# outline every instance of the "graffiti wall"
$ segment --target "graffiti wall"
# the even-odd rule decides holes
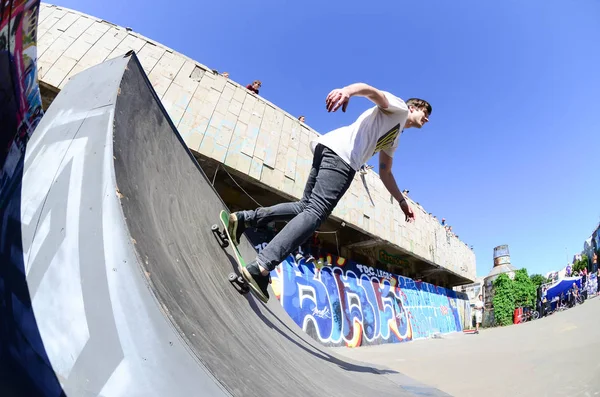
[[[328,346],[357,346],[400,342],[429,337],[436,333],[448,333],[462,330],[471,317],[469,301],[465,294],[408,278],[331,255],[318,256],[313,260],[307,258],[306,247],[301,247],[302,254],[291,255],[271,273],[273,291],[283,307],[296,324],[315,339]],[[261,237],[248,233],[258,252],[266,245]]]
[[[40,2],[23,0],[0,0],[0,218],[2,222],[0,229],[0,360],[14,370],[10,376],[12,385],[22,385],[28,389],[38,387],[43,383],[48,395],[60,395],[60,386],[49,362],[31,310],[31,299],[25,277],[26,272],[23,260],[15,261],[11,260],[22,252],[21,206],[21,186],[26,145],[43,115],[42,103],[37,78],[37,27]],[[38,390],[21,393],[27,395],[39,395]],[[28,373],[36,373],[35,379],[29,378]]]
[[[4,188],[7,182],[12,176],[25,150],[25,145],[43,115],[42,104],[37,78],[37,23],[39,12],[39,0],[14,0],[9,2],[4,0],[0,9],[0,165],[2,171],[0,175],[0,189]]]

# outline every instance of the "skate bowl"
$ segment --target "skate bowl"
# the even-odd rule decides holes
[[[446,394],[394,371],[344,359],[305,334],[290,318],[272,293],[268,305],[249,295],[239,295],[226,278],[236,265],[229,248],[223,250],[211,232],[211,226],[218,222],[218,212],[226,208],[167,115],[133,51],[83,71],[72,78],[55,99],[28,142],[25,153],[12,176],[11,185],[16,186],[1,209],[2,313],[3,360],[9,360],[15,371],[14,383],[30,385],[39,395],[100,396],[230,396],[363,396],[373,393],[394,396],[441,396]],[[256,254],[253,245],[244,236],[239,249],[247,259]]]

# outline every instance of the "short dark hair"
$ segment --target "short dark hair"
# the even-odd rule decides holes
[[[413,106],[417,108],[425,108],[427,111],[429,116],[432,112],[432,106],[426,101],[422,99],[416,98],[411,98],[406,101],[407,106]]]

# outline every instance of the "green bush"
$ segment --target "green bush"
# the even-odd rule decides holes
[[[515,271],[515,277],[513,282],[514,296],[515,300],[514,305],[516,307],[534,307],[536,299],[536,292],[537,288],[528,275],[527,269],[526,268]]]
[[[494,314],[497,324],[503,326],[513,324],[513,315],[515,307],[515,295],[513,282],[505,272],[496,278],[493,282],[494,290],[493,304],[494,308]]]
[[[536,289],[541,286],[541,285],[551,281],[551,280],[545,277],[540,274],[534,274],[530,275],[530,278],[534,285],[535,285]]]

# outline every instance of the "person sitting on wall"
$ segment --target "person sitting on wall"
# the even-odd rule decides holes
[[[246,88],[251,91],[258,95],[259,94],[259,90],[262,85],[261,81],[260,80],[256,80],[251,84],[247,85]]]
[[[361,174],[366,174],[368,170],[375,168],[372,165],[364,164],[360,167],[360,170],[359,170]]]

